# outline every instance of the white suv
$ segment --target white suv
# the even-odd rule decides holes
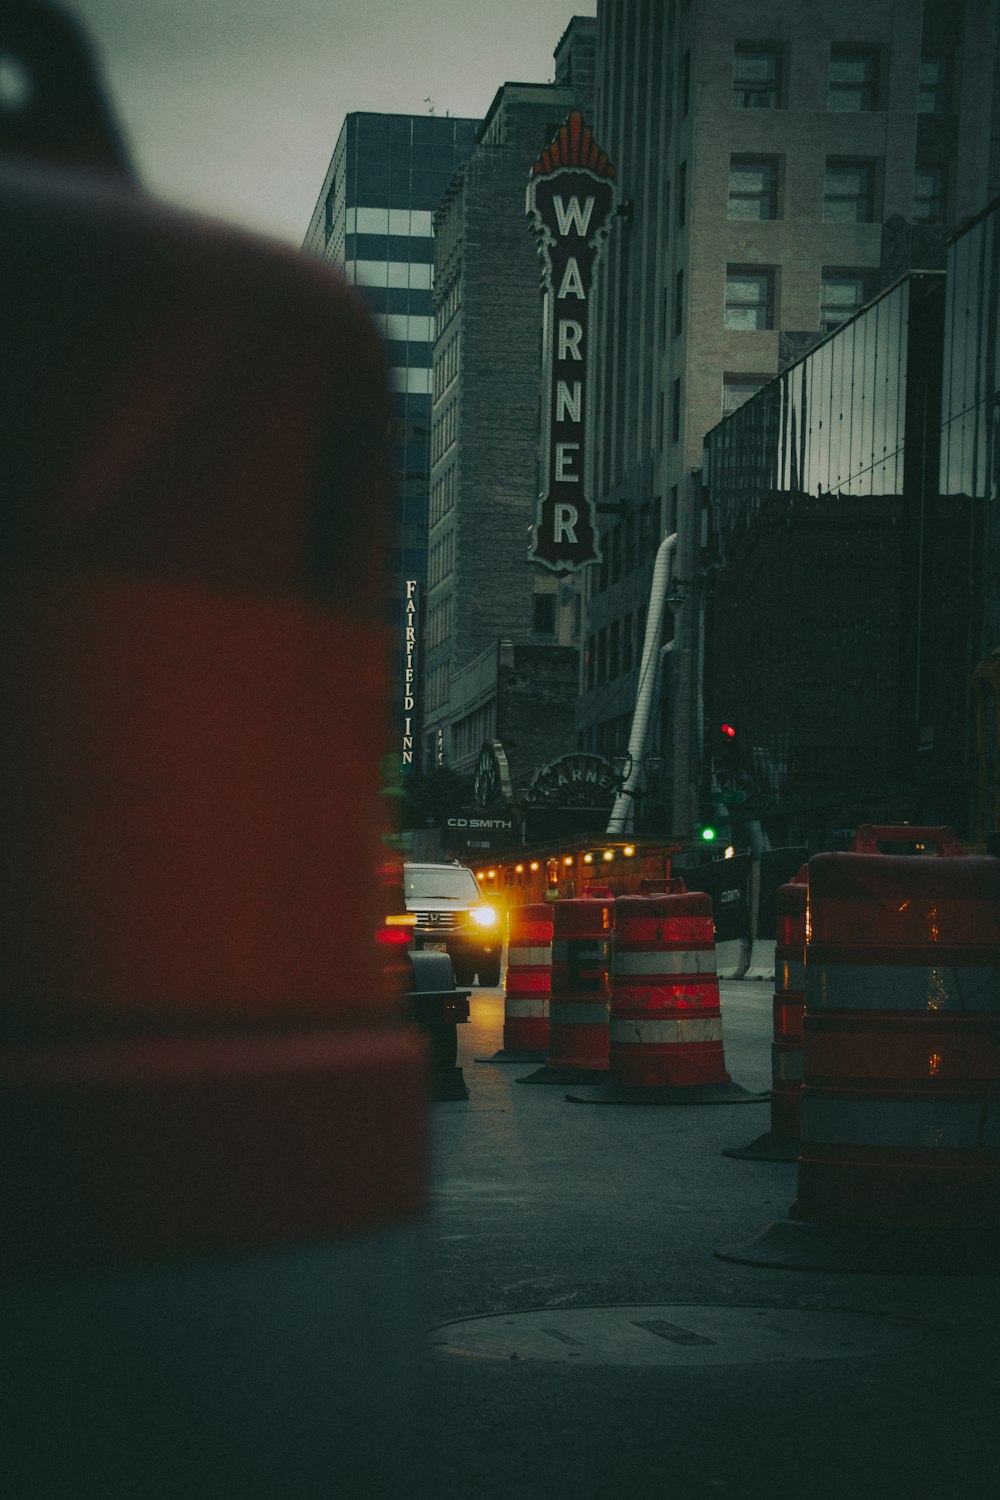
[[[451,955],[457,985],[471,984],[478,972],[480,985],[497,986],[501,975],[502,931],[498,913],[484,898],[474,874],[456,861],[452,863],[428,863],[406,862],[404,866],[404,890],[406,909],[418,917],[414,933],[417,949],[439,949]]]

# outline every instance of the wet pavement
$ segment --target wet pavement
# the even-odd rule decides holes
[[[751,1097],[770,1087],[771,986],[766,980],[722,982],[725,1057],[729,1072],[746,1093],[714,1104],[608,1105],[569,1102],[565,1085],[520,1085],[539,1065],[483,1062],[502,1046],[502,991],[473,990],[471,1024],[460,1028],[460,1058],[470,1099],[433,1104],[434,1169],[431,1370],[436,1421],[429,1493],[441,1500],[646,1500],[695,1500],[702,1496],[856,1500],[899,1494],[918,1500],[996,1500],[1000,1493],[1000,1447],[996,1419],[1000,1374],[1000,1277],[968,1274],[959,1246],[936,1274],[853,1273],[778,1269],[720,1259],[714,1252],[744,1246],[786,1215],[796,1189],[796,1164],[726,1157],[723,1149],[747,1144],[769,1128],[770,1106]]]

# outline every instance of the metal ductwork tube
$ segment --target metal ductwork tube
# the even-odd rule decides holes
[[[635,794],[640,791],[643,778],[643,762],[649,725],[653,709],[660,653],[664,604],[668,591],[672,557],[677,541],[676,532],[664,538],[657,551],[652,578],[636,701],[628,748],[631,763],[625,780],[615,800],[606,831],[610,834],[624,833],[629,824],[634,825]]]

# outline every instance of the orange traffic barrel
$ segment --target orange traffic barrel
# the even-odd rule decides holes
[[[797,1194],[785,1225],[777,1225],[748,1248],[759,1263],[881,1269],[961,1271],[1000,1271],[1000,1052],[996,1044],[1000,1004],[1000,859],[964,854],[951,829],[862,828],[851,852],[816,855],[809,863],[801,1131]],[[937,843],[939,854],[881,854],[879,841]]]
[[[622,896],[615,905],[609,1036],[609,1082],[580,1102],[657,1104],[727,1102],[750,1102],[755,1097],[733,1084],[725,1065],[719,987],[716,970],[714,925],[711,896],[682,890],[672,893]]]
[[[803,1064],[802,1043],[805,1002],[805,965],[807,866],[803,866],[793,880],[778,888],[773,1009],[772,1071],[770,1130],[745,1147],[723,1149],[723,1155],[741,1159],[795,1161],[799,1150],[800,1104]]]
[[[507,923],[507,959],[504,982],[504,1009],[503,1046],[487,1062],[520,1062],[544,1059],[548,1052],[553,929],[553,905],[545,903],[509,907]]]
[[[8,1493],[102,1494],[111,1464],[121,1493],[383,1495],[412,1492],[425,1422],[422,1271],[428,1174],[424,1063],[377,957],[380,766],[389,717],[385,557],[388,533],[390,404],[385,353],[359,297],[317,262],[156,205],[104,164],[96,179],[69,161],[52,171],[28,156],[0,166],[0,278],[9,296],[4,357],[16,375],[5,425],[0,751],[6,881],[0,989],[0,1305]],[[14,53],[38,85],[23,126],[90,117],[88,56],[70,23],[40,6],[25,7]],[[41,1441],[40,1413],[59,1411],[60,1443]]]
[[[553,923],[548,1059],[542,1069],[517,1081],[525,1083],[599,1083],[607,1076],[609,1048],[610,969],[612,928],[615,903],[612,897],[566,899],[552,905]]]

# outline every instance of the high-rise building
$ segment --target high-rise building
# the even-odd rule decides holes
[[[657,770],[636,768],[643,812],[665,830],[687,837],[697,821],[703,722],[700,657],[703,436],[810,346],[906,270],[942,267],[950,229],[982,208],[997,187],[996,0],[842,0],[837,5],[784,0],[751,7],[738,0],[601,0],[598,8],[595,130],[618,169],[620,202],[627,211],[608,241],[598,337],[603,357],[593,468],[598,501],[603,502],[603,562],[587,570],[584,666],[577,722],[581,748],[613,753],[629,746],[642,662],[650,714],[642,748]],[[663,544],[665,564],[653,599],[654,556]]]
[[[459,169],[435,217],[433,416],[426,651],[425,763],[447,763],[462,774],[474,770],[485,741],[501,741],[515,788],[548,757],[574,748],[573,704],[576,696],[580,609],[579,586],[527,561],[539,486],[539,437],[541,386],[541,266],[526,214],[526,191],[533,164],[576,106],[589,109],[593,74],[595,21],[574,16],[555,51],[555,83],[506,83],[497,91],[469,160]]]
[[[433,215],[457,167],[473,150],[479,121],[453,117],[352,113],[345,118],[304,240],[303,249],[337,267],[361,293],[385,339],[391,370],[395,422],[393,459],[396,481],[394,546],[390,560],[393,583],[393,623],[399,632],[398,730],[402,764],[416,765],[421,707],[418,685],[416,633],[426,578],[431,406]]]

